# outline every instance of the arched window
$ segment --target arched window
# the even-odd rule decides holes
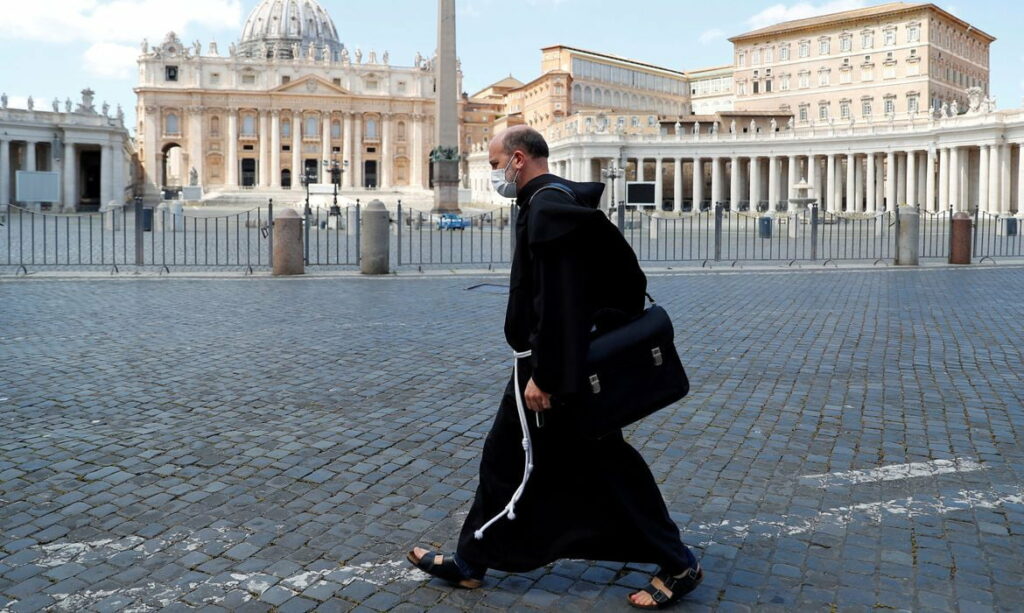
[[[180,134],[180,124],[178,116],[174,113],[171,113],[166,116],[165,123],[165,134]]]
[[[281,136],[285,138],[291,138],[291,120],[285,120],[281,122]]]
[[[255,117],[252,115],[244,115],[242,123],[242,136],[256,136],[255,123]]]
[[[365,126],[365,138],[370,139],[378,139],[377,130],[377,124],[376,120],[372,119],[367,119]]]
[[[318,123],[317,118],[312,116],[306,118],[304,127],[303,136],[307,138],[317,137],[318,127]]]
[[[341,124],[338,120],[333,120],[331,126],[331,137],[335,139],[341,138]]]
[[[406,133],[405,122],[399,121],[397,124],[397,141],[405,141],[406,137]]]
[[[210,121],[210,128],[211,136],[219,136],[220,132],[220,121],[218,116],[213,116]]]

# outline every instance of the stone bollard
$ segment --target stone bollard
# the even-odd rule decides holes
[[[351,235],[354,236],[358,228],[359,220],[359,211],[356,206],[350,204],[345,210],[346,219],[345,226],[346,231]]]
[[[961,264],[966,265],[971,263],[972,237],[972,220],[969,214],[965,212],[957,212],[953,214],[951,225],[950,252],[948,262],[951,264]]]
[[[389,274],[389,214],[384,204],[380,200],[374,199],[362,208],[362,225],[360,251],[361,274]]]
[[[106,204],[101,206],[99,210],[103,215],[104,229],[108,231],[116,231],[121,230],[124,221],[125,207],[123,203],[112,200]]]
[[[284,208],[275,215],[273,231],[273,276],[304,274],[302,219],[294,209]]]
[[[908,265],[915,266],[919,264],[919,214],[916,207],[902,206],[896,211],[899,218],[899,227],[896,265]]]

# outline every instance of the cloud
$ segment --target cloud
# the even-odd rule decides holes
[[[138,47],[115,43],[100,42],[92,44],[83,55],[83,68],[90,74],[101,78],[122,79],[129,78],[135,73],[139,51]]]
[[[746,23],[752,29],[757,29],[773,25],[781,22],[800,19],[865,7],[865,0],[831,0],[820,4],[815,4],[808,2],[799,2],[791,5],[777,4],[767,8],[747,19]]]
[[[17,4],[17,8],[5,10],[0,25],[0,38],[61,43],[85,42],[90,43],[139,43],[143,37],[158,38],[170,31],[183,33],[193,24],[213,29],[239,29],[242,18],[241,0],[176,0],[172,4],[162,0],[31,0]]]
[[[724,31],[718,28],[714,28],[707,30],[700,35],[698,39],[700,43],[706,45],[716,40],[724,38]]]

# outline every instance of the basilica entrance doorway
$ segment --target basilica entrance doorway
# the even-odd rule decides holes
[[[185,172],[183,151],[182,147],[175,143],[172,143],[165,146],[162,153],[161,175],[160,180],[163,187],[169,189],[179,189],[184,183]]]
[[[304,175],[311,183],[315,183],[319,182],[319,165],[317,160],[313,159],[306,159],[304,162]]]
[[[281,172],[281,184],[282,188],[286,189],[290,189],[292,184],[292,175],[290,169],[283,169]]]
[[[366,160],[364,163],[364,188],[376,188],[378,184],[377,173],[378,164],[376,160]]]
[[[257,178],[256,173],[256,160],[252,158],[243,158],[241,161],[241,187],[246,188],[250,188],[255,187]]]

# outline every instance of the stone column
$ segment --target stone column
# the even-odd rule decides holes
[[[722,201],[722,158],[714,156],[711,160],[711,195],[712,209]]]
[[[413,133],[411,168],[411,185],[420,188],[426,188],[424,173],[424,158],[423,154],[425,144],[423,140],[423,116],[419,114],[413,115],[412,127]]]
[[[36,165],[36,143],[32,141],[26,141],[25,148],[25,170],[28,171],[33,172],[37,170]]]
[[[704,185],[703,166],[701,158],[694,158],[693,179],[693,211],[698,213],[701,209],[701,205],[703,198],[703,189]]]
[[[107,144],[102,146],[101,157],[101,183],[100,187],[101,203],[105,204],[114,199],[113,180],[113,153],[111,145]]]
[[[907,152],[906,203],[909,206],[913,207],[918,205],[917,182],[918,177],[916,159],[917,161],[917,153],[914,149]]]
[[[0,206],[10,204],[12,200],[11,196],[10,181],[11,172],[10,167],[10,140],[5,138],[0,138]]]
[[[730,185],[730,209],[735,212],[739,210],[740,188],[740,165],[739,156],[731,156],[729,177]]]
[[[356,113],[353,118],[353,160],[350,167],[353,177],[353,183],[358,188],[364,188],[362,163],[363,145],[362,141],[363,137],[363,121],[362,114]]]
[[[160,180],[159,145],[160,138],[158,125],[160,113],[159,107],[147,104],[144,108],[144,142],[143,163],[146,176],[141,179],[145,184],[145,191],[149,193],[158,193]]]
[[[809,181],[812,188],[811,194],[817,201],[819,209],[823,209],[825,202],[821,177],[820,159],[813,155],[808,156],[808,167]]]
[[[673,209],[676,213],[682,210],[682,158],[674,158],[673,162],[674,166],[673,189]]]
[[[999,198],[1000,204],[1000,214],[1007,215],[1011,212],[1011,200],[1010,196],[1011,184],[1011,156],[1012,150],[1010,144],[1006,143],[1001,146],[1000,161],[1000,194]]]
[[[292,155],[291,174],[291,189],[296,190],[301,189],[301,178],[304,172],[302,165],[302,116],[301,112],[293,109],[292,113],[291,132],[292,140],[291,151]]]
[[[856,159],[855,154],[849,153],[846,157],[847,161],[846,174],[846,202],[847,212],[852,212],[857,210],[856,195],[856,179],[855,175],[856,165]]]
[[[789,211],[794,205],[788,201],[791,199],[797,197],[796,191],[794,187],[797,183],[799,179],[798,175],[799,167],[798,157],[795,155],[791,155],[788,157],[787,176],[787,208]]]
[[[1018,145],[1018,180],[1017,217],[1021,217],[1024,218],[1024,141],[1021,141]]]
[[[263,187],[268,187],[270,184],[269,180],[270,170],[270,139],[268,138],[270,134],[269,119],[268,112],[260,110],[258,118],[259,123],[258,128],[259,132],[258,137],[258,179],[256,184]]]
[[[198,182],[201,186],[205,181],[204,162],[205,162],[204,155],[205,148],[204,143],[204,137],[205,131],[203,128],[204,116],[203,114],[204,108],[200,106],[189,107],[189,115],[188,119],[189,135],[188,141],[189,147],[189,164],[190,168],[185,169],[185,177],[190,177],[191,168],[195,168],[198,176]]]
[[[749,210],[753,212],[757,212],[761,191],[761,182],[759,162],[759,158],[752,156],[749,161],[749,202],[750,200]]]
[[[271,149],[270,156],[271,164],[270,168],[269,187],[276,189],[280,189],[281,162],[280,121],[280,111],[276,109],[271,110],[270,137],[270,145]]]
[[[347,188],[353,187],[353,172],[354,168],[352,165],[352,112],[345,112],[343,122],[343,131],[342,135],[343,143],[342,159],[348,162],[349,166],[343,175],[342,180],[342,185]]]
[[[978,187],[978,209],[986,212],[990,211],[989,192],[989,157],[990,147],[987,145],[979,145],[979,152]]]
[[[949,206],[950,201],[949,182],[949,173],[950,151],[946,148],[939,149],[938,205],[939,210],[945,211]]]
[[[391,132],[392,116],[388,113],[381,114],[381,151],[380,172],[381,180],[380,184],[382,189],[390,189],[392,184],[392,172],[393,162],[391,148]]]
[[[321,169],[321,173],[323,173],[323,167],[322,160],[331,160],[332,144],[331,130],[332,118],[331,111],[323,111],[321,114],[321,153],[319,166]],[[326,176],[322,175],[319,183],[328,183]]]
[[[124,150],[122,142],[117,142],[111,147],[112,157],[112,185],[113,197],[119,204],[124,202],[125,198],[125,177]]]
[[[953,146],[950,150],[949,173],[949,192],[950,202],[956,211],[963,211],[967,210],[966,204],[962,199],[962,195],[960,187],[960,172],[961,174],[959,148]]]
[[[876,211],[881,209],[885,198],[884,163],[884,158],[878,154],[874,156],[876,182],[875,187],[875,195]]]
[[[855,164],[854,181],[855,185],[854,194],[854,201],[853,210],[858,212],[863,211],[865,186],[865,180],[864,170],[862,164],[862,159],[859,157],[855,157]]]
[[[780,198],[780,191],[779,180],[780,176],[779,167],[779,160],[778,156],[773,155],[769,156],[768,183],[768,199],[769,203],[768,208],[769,211],[774,211]]]
[[[935,169],[936,155],[934,147],[928,149],[925,164],[925,200],[924,207],[926,211],[933,212],[936,210],[936,184]]]
[[[872,152],[867,154],[866,163],[866,212],[875,212],[877,209],[877,203],[876,199],[877,195],[876,184],[876,165],[877,159],[876,154]]]
[[[654,190],[655,210],[660,212],[663,199],[663,159],[659,156],[655,158],[655,185]]]
[[[896,201],[896,208],[901,204],[900,200],[905,200],[907,192],[907,160],[906,153],[896,155]]]
[[[238,188],[238,169],[239,165],[238,158],[238,108],[227,108],[228,125],[226,139],[227,137],[227,157],[225,165],[225,186],[232,188]]]
[[[825,210],[834,213],[837,211],[836,195],[836,155],[829,153],[826,159],[826,191]]]
[[[896,211],[897,203],[896,204],[897,184],[897,173],[895,152],[889,151],[886,156],[885,176],[886,194],[885,210],[890,211]]]
[[[1000,188],[1001,162],[1000,156],[1001,150],[1001,145],[991,145],[989,148],[989,157],[988,174],[989,180],[988,191],[990,204],[988,210],[995,214],[1000,214],[1002,207],[1000,198],[1001,192]]]

